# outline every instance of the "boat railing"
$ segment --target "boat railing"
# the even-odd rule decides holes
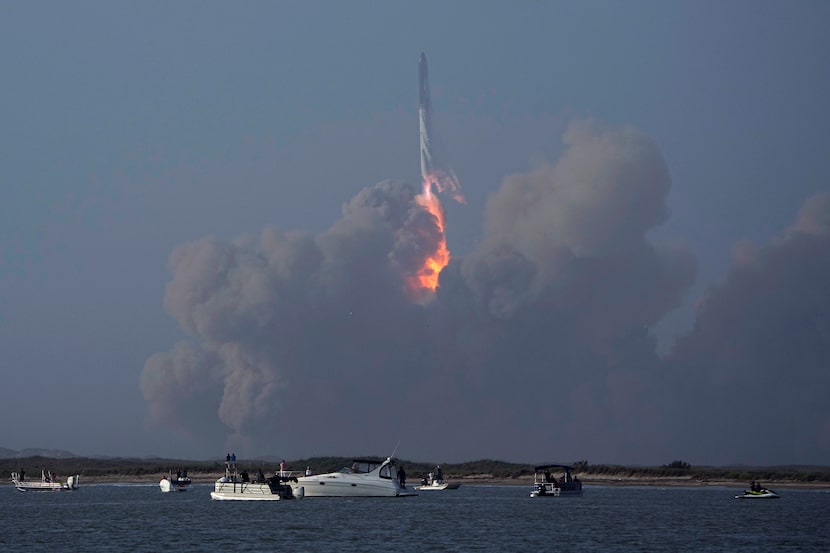
[[[542,482],[536,482],[534,487],[535,487],[536,492],[540,495],[559,496],[561,492],[561,489],[553,484],[553,483],[541,481]]]

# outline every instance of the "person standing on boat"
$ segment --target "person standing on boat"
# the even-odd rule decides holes
[[[403,466],[402,465],[399,469],[397,474],[399,482],[401,487],[404,488],[407,486],[405,485],[406,479],[406,474]]]
[[[443,473],[441,468],[440,465],[438,465],[435,472],[436,478],[439,484],[444,482],[443,481]]]
[[[307,466],[306,470],[305,471],[305,476],[311,476],[312,474],[312,470],[311,472],[310,466]]]
[[[279,469],[280,467],[280,476],[285,478],[286,474],[286,463],[284,459],[280,462]]]

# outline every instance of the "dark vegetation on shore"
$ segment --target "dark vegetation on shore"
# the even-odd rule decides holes
[[[582,480],[638,479],[649,480],[665,478],[682,478],[697,481],[726,481],[747,482],[753,480],[783,482],[798,484],[830,484],[830,467],[800,465],[765,467],[738,466],[734,467],[694,467],[682,461],[674,461],[665,465],[654,467],[611,465],[592,465],[584,460],[570,463]],[[185,468],[193,478],[225,471],[224,459],[205,461],[151,458],[87,458],[83,457],[57,458],[34,456],[33,457],[0,459],[0,477],[8,482],[12,471],[25,470],[29,478],[38,477],[41,470],[51,471],[57,475],[78,474],[89,477],[122,477],[126,479],[156,475]],[[494,460],[480,460],[463,463],[441,464],[445,478],[488,478],[506,480],[532,477],[535,466]],[[316,474],[336,471],[351,465],[353,457],[315,457],[287,461],[288,470],[304,471],[307,466]],[[409,480],[416,481],[434,469],[437,463],[418,462],[398,459],[398,464],[405,468]],[[237,467],[251,471],[261,468],[265,472],[274,472],[280,460],[237,459]],[[366,459],[383,459],[369,455]]]

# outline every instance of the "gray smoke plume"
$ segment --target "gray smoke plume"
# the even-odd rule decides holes
[[[732,265],[722,281],[710,287],[698,304],[694,330],[677,344],[670,359],[677,399],[674,412],[679,435],[693,439],[677,443],[678,451],[695,449],[690,442],[703,441],[712,459],[722,463],[749,462],[763,465],[785,462],[826,463],[830,457],[830,404],[825,397],[830,387],[830,218],[830,194],[824,193],[810,198],[803,206],[794,225],[770,244],[760,247],[743,244],[736,252]]]
[[[827,294],[819,285],[828,278],[827,198],[811,200],[791,230],[776,243],[755,251],[703,299],[696,328],[667,359],[659,359],[651,328],[676,307],[695,277],[696,262],[688,250],[653,246],[645,235],[668,218],[669,171],[655,143],[634,129],[609,129],[585,120],[572,124],[565,135],[566,150],[559,161],[507,178],[486,206],[483,237],[472,253],[455,256],[442,273],[434,301],[416,304],[407,294],[403,282],[435,243],[435,220],[413,200],[419,191],[405,183],[386,181],[365,189],[343,208],[343,217],[321,234],[285,233],[273,228],[229,243],[209,238],[179,247],[171,257],[172,280],[167,287],[165,307],[192,339],[146,361],[141,387],[154,421],[185,429],[199,439],[241,444],[251,453],[277,453],[286,457],[319,454],[385,454],[401,439],[401,454],[408,458],[459,461],[485,457],[529,461],[668,462],[690,441],[705,449],[728,441],[710,436],[717,420],[739,428],[729,398],[761,417],[762,406],[751,407],[753,396],[774,390],[776,405],[794,406],[796,392],[808,391],[807,405],[816,409],[826,376],[815,377],[827,359]],[[801,409],[760,419],[778,431],[810,420],[813,428],[795,437],[804,456],[816,455],[820,432]],[[750,432],[731,443],[753,453]]]

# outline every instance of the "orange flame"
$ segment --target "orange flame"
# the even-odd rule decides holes
[[[424,293],[432,293],[437,289],[440,271],[450,262],[450,253],[446,245],[445,226],[445,216],[443,207],[436,194],[432,190],[432,179],[426,178],[423,183],[423,192],[415,197],[415,201],[433,216],[440,235],[436,249],[427,255],[418,271],[407,279],[410,290],[414,295],[422,297]]]

